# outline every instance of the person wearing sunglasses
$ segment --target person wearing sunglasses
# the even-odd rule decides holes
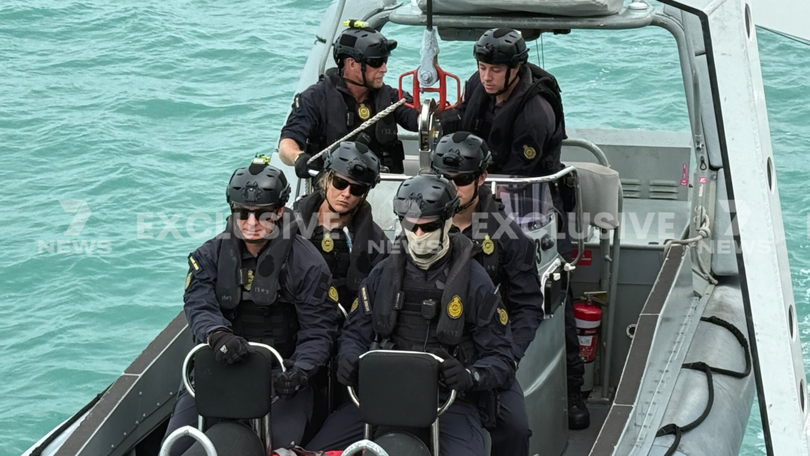
[[[195,343],[208,343],[214,351],[216,360],[226,365],[239,364],[251,355],[250,341],[272,345],[284,358],[285,372],[275,376],[272,387],[279,398],[272,406],[272,437],[274,442],[300,444],[306,424],[312,416],[315,398],[310,382],[314,374],[329,361],[338,331],[338,314],[328,296],[331,280],[329,269],[311,243],[297,233],[297,223],[285,207],[291,188],[283,172],[257,159],[251,166],[237,169],[231,176],[226,193],[231,212],[224,231],[198,248],[188,256],[189,271],[185,282],[184,309]],[[179,393],[165,436],[182,426],[197,424],[197,414],[194,398],[183,390]],[[172,446],[171,455],[180,455],[194,443],[191,438]]]
[[[310,178],[309,169],[320,171],[323,165],[318,161],[308,164],[311,157],[355,129],[377,113],[399,100],[398,90],[383,82],[389,56],[397,46],[397,41],[386,39],[379,31],[364,27],[350,27],[342,32],[334,43],[333,56],[338,68],[328,69],[318,82],[295,96],[288,119],[282,130],[279,145],[279,154],[282,162],[295,168],[298,178]],[[392,173],[403,173],[404,148],[397,135],[397,124],[409,131],[418,131],[418,111],[400,105],[395,111],[363,131],[372,139],[368,145],[380,160],[382,166]],[[412,97],[405,92],[405,96],[411,103]]]
[[[431,167],[434,172],[453,182],[460,199],[460,208],[454,216],[451,231],[461,233],[475,243],[474,258],[485,270],[499,291],[511,320],[514,362],[519,363],[543,320],[543,295],[534,262],[534,256],[526,253],[535,251],[534,242],[524,234],[519,226],[503,214],[501,206],[494,198],[489,187],[484,184],[491,155],[484,141],[479,137],[467,132],[459,132],[440,138],[431,156]],[[492,441],[492,454],[528,455],[531,433],[525,407],[523,392],[516,379],[512,379],[508,387],[492,392],[501,406],[496,411],[482,410],[482,415],[494,418],[487,422]]]
[[[452,218],[460,203],[451,182],[435,175],[418,175],[402,181],[393,203],[394,212],[400,219],[404,235],[397,238],[391,254],[373,269],[361,287],[339,339],[337,380],[346,385],[357,386],[360,356],[378,342],[381,348],[435,353],[441,357],[440,376],[443,385],[458,392],[459,396],[440,420],[440,455],[485,455],[485,447],[482,425],[476,405],[482,392],[508,384],[514,373],[515,366],[513,361],[507,314],[493,284],[482,267],[470,258],[474,245],[465,236],[450,233]],[[358,408],[349,402],[334,412],[307,448],[314,450],[341,449],[363,437],[363,426]]]
[[[367,194],[380,181],[380,167],[378,158],[365,144],[352,142],[344,142],[325,159],[325,171],[320,177],[319,191],[309,195],[296,202],[294,206],[302,225],[300,231],[320,252],[331,271],[333,287],[330,291],[332,299],[338,302],[347,314],[362,281],[376,264],[382,260],[390,250],[390,242],[381,228],[373,221],[371,205],[366,201]]]

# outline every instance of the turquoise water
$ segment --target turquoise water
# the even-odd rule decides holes
[[[217,214],[224,210],[224,186],[232,170],[259,152],[272,152],[326,2],[268,1],[151,0],[138,2],[6,0],[0,6],[0,180],[5,190],[0,197],[0,226],[3,232],[0,262],[0,299],[5,316],[0,323],[0,456],[18,455],[113,381],[149,342],[181,309],[187,255],[217,228]],[[660,29],[621,33],[583,32],[544,38],[543,49],[531,55],[559,77],[563,86],[569,125],[577,127],[687,129],[686,110],[673,39]],[[759,43],[796,301],[803,337],[810,342],[810,245],[808,241],[806,177],[810,164],[802,155],[810,145],[810,81],[805,74],[810,48],[760,30]],[[421,31],[390,26],[384,31],[402,42],[389,69],[389,84],[398,73],[417,67]],[[473,70],[468,43],[443,46],[441,62],[445,69],[466,77]],[[756,412],[743,446],[746,456],[764,452]],[[72,208],[64,200],[85,201]]]

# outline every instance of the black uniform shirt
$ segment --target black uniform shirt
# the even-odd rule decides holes
[[[283,274],[282,282],[287,288],[287,295],[291,296],[296,309],[300,328],[297,334],[296,350],[290,358],[296,366],[306,370],[325,365],[329,358],[338,330],[338,311],[326,295],[332,278],[322,257],[309,241],[296,234]],[[191,254],[189,276],[184,296],[184,310],[196,342],[204,342],[212,330],[219,328],[230,328],[230,323],[223,315],[216,296],[217,268],[222,240],[215,238],[208,241]],[[256,259],[242,247],[243,268],[256,268]]]
[[[471,262],[468,299],[469,303],[465,303],[464,312],[467,323],[465,329],[470,328],[478,359],[471,365],[479,372],[481,377],[476,390],[487,390],[504,386],[514,376],[515,366],[512,355],[512,342],[508,326],[500,324],[498,313],[495,306],[487,312],[479,311],[489,295],[494,292],[494,286],[484,270],[478,263]],[[358,356],[368,351],[375,336],[373,327],[371,310],[367,311],[359,304],[349,315],[343,329],[339,342],[338,358],[353,355]],[[409,257],[406,263],[404,281],[415,280],[434,283],[443,277],[443,271],[450,257],[450,253],[426,270],[419,268]],[[369,299],[373,304],[375,292],[381,287],[389,285],[382,282],[382,272],[387,261],[393,261],[395,257],[389,256],[373,269],[361,287],[365,286],[369,294]]]

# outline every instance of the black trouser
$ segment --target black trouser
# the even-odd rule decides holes
[[[484,456],[485,448],[484,432],[476,407],[463,400],[458,400],[439,418],[440,438],[440,456]],[[351,444],[363,438],[363,425],[358,408],[351,402],[342,405],[327,419],[320,431],[305,447],[309,450],[321,451],[336,450],[342,450]]]
[[[499,393],[499,409],[495,428],[490,430],[492,446],[491,455],[529,456],[529,443],[532,432],[528,424],[528,419],[526,411],[523,392],[517,380],[513,378],[509,389]]]
[[[306,388],[290,400],[279,399],[272,405],[271,426],[271,435],[274,448],[286,448],[293,442],[300,445],[306,425],[311,418],[313,407],[313,388]],[[197,426],[198,416],[195,399],[182,388],[173,410],[164,439],[174,431],[184,426]],[[195,441],[189,437],[183,437],[171,447],[170,456],[180,456],[190,448]],[[207,426],[213,424],[213,420],[207,420]]]

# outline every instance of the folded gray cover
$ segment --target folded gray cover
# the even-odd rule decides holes
[[[433,11],[437,14],[492,14],[508,12],[521,12],[562,16],[605,16],[618,13],[621,9],[623,4],[623,0],[433,0]],[[422,11],[426,10],[426,0],[417,0],[417,4]]]

